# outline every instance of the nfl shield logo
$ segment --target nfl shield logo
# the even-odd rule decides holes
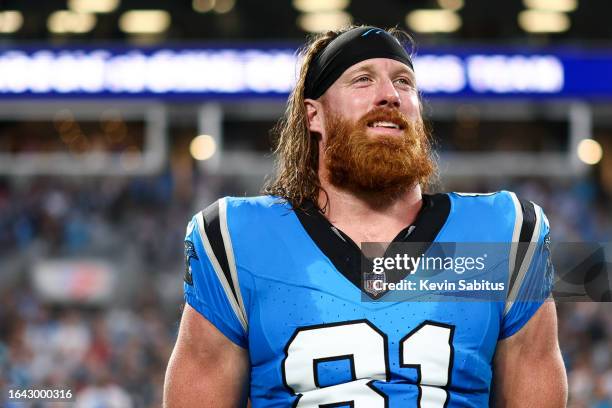
[[[377,296],[385,291],[383,289],[383,285],[386,281],[385,273],[375,273],[363,273],[363,290],[372,295],[373,296]]]

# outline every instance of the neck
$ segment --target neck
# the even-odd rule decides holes
[[[357,193],[337,188],[322,177],[321,184],[325,192],[321,191],[319,195],[319,208],[325,208],[325,217],[334,225],[345,233],[358,244],[362,242],[390,242],[404,228],[413,223],[422,205],[422,195],[420,185],[416,185],[391,197],[373,193]]]

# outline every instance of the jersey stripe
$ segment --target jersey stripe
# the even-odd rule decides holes
[[[224,240],[221,229],[220,217],[219,216],[220,210],[219,201],[216,201],[204,210],[203,211],[203,218],[204,222],[203,227],[211,245],[211,247],[216,258],[226,279],[230,283],[232,283],[231,274],[225,249]],[[233,286],[231,284],[230,286],[233,296],[236,297],[236,292]]]
[[[526,239],[520,242],[529,242],[528,245],[523,244],[519,247],[526,247],[522,257],[517,257],[517,262],[518,270],[513,275],[509,287],[508,301],[506,303],[504,315],[508,313],[513,303],[513,299],[515,299],[533,259],[541,231],[541,217],[542,211],[540,207],[531,202],[525,202],[521,201],[521,207],[523,211],[523,226],[521,230],[520,239]],[[522,233],[524,229],[526,232]]]
[[[514,275],[516,258],[517,251],[520,233],[523,222],[523,212],[518,198],[514,192],[509,192],[513,202],[515,210],[515,223],[513,231],[512,240],[510,251],[509,260],[509,282],[513,279]]]
[[[230,275],[234,289],[235,289],[234,293],[238,302],[243,319],[245,323],[245,327],[248,327],[248,321],[243,299],[239,283],[235,259],[232,242],[227,221],[227,198],[220,199],[219,208],[219,218],[222,236],[225,247],[225,252],[229,267]]]
[[[236,299],[233,288],[231,286],[224,272],[214,251],[206,231],[205,226],[204,211],[201,211],[195,216],[198,224],[198,232],[202,241],[205,251],[222,286],[229,303],[234,313],[237,317],[243,329],[246,331],[247,325]]]
[[[510,289],[514,286],[520,266],[525,258],[528,249],[530,245],[528,244],[531,240],[534,230],[536,227],[536,217],[534,205],[531,201],[519,200],[521,217],[522,221],[518,242],[514,241],[512,242],[516,244],[516,253],[514,257],[514,263],[511,274],[509,288]]]

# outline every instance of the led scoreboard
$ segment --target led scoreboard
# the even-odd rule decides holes
[[[40,48],[0,48],[0,98],[31,97],[38,98],[135,97],[168,99],[181,98],[211,99],[264,97],[285,98],[293,86],[296,75],[296,50],[292,47],[258,47],[217,48],[213,47],[187,47],[129,48],[122,47]],[[418,86],[426,97],[505,98],[551,98],[612,99],[612,52],[603,50],[547,49],[534,50],[501,48],[450,49],[421,49],[414,57]]]

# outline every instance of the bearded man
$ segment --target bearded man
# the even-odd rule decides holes
[[[424,121],[411,58],[406,51],[406,35],[400,31],[361,26],[323,34],[304,47],[300,76],[288,102],[286,114],[278,126],[277,173],[260,198],[224,198],[194,216],[188,227],[186,240],[185,305],[177,342],[167,370],[164,397],[165,407],[240,407],[250,402],[253,407],[484,407],[563,407],[566,400],[566,377],[557,342],[555,302],[548,301],[551,268],[547,249],[513,251],[495,265],[505,271],[506,301],[453,302],[384,301],[387,292],[365,293],[360,266],[364,257],[359,244],[369,242],[393,243],[494,242],[539,244],[547,242],[549,227],[541,208],[506,191],[484,195],[448,193],[424,194],[422,189],[437,171]],[[546,296],[521,302],[516,295],[536,287]]]

